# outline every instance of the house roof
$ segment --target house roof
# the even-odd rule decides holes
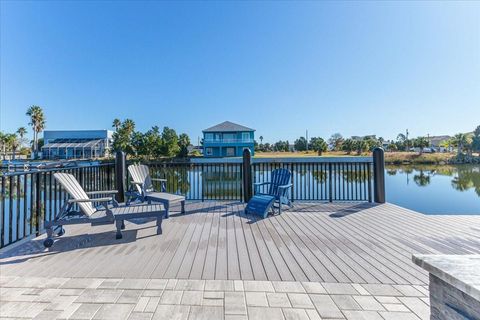
[[[228,121],[226,121],[206,129],[202,131],[205,132],[229,132],[248,131],[254,131],[256,130]]]

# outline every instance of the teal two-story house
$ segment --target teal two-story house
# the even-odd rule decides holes
[[[203,131],[203,153],[205,157],[241,157],[245,148],[250,149],[251,155],[254,156],[254,131],[256,130],[250,128],[227,121],[204,130]]]

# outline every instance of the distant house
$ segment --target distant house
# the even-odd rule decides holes
[[[354,140],[359,141],[367,139],[371,139],[376,140],[376,135],[366,135],[364,136],[352,136],[351,139]]]
[[[227,121],[204,130],[203,131],[203,155],[206,157],[237,157],[242,156],[243,150],[246,148],[250,149],[252,156],[254,155],[254,131],[256,130],[244,126]]]
[[[111,148],[113,132],[108,130],[60,130],[62,131],[45,130],[43,135],[45,144],[42,148],[42,159],[88,159],[101,158],[106,156]]]

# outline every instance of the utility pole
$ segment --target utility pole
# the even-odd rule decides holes
[[[308,152],[308,128],[306,131],[306,149]]]
[[[406,151],[409,151],[409,138],[408,140],[409,132],[407,128],[406,131]]]

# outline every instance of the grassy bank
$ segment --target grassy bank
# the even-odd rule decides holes
[[[387,164],[443,164],[448,163],[450,159],[454,157],[455,153],[428,153],[420,154],[416,152],[385,152],[385,160]],[[261,158],[265,158],[269,157],[273,158],[278,157],[314,157],[319,155],[316,152],[310,151],[308,152],[257,152],[254,157]],[[345,152],[324,152],[321,157],[335,157],[354,156],[358,156],[356,153],[348,154]],[[359,155],[362,156],[371,156],[371,153],[366,153]]]

